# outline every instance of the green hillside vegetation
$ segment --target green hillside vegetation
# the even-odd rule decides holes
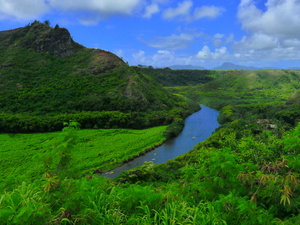
[[[41,133],[31,134],[0,134],[1,147],[0,151],[1,167],[0,183],[3,184],[15,174],[19,174],[14,181],[7,181],[13,185],[21,180],[30,182],[40,179],[47,170],[45,163],[46,157],[59,157],[60,151],[69,148],[71,149],[70,163],[69,173],[67,177],[78,178],[84,175],[90,175],[94,173],[101,173],[121,165],[125,161],[129,160],[147,150],[152,148],[161,143],[165,140],[164,134],[166,127],[162,126],[143,130],[115,129],[79,130],[75,133],[70,134],[66,132]]]
[[[214,108],[219,109],[229,104],[239,104],[254,103],[276,101],[284,102],[300,88],[300,71],[284,70],[260,70],[258,71],[218,71],[222,75],[211,81],[211,82],[190,87],[174,87],[168,88],[171,92],[183,94],[203,104],[206,104]]]
[[[156,69],[155,69],[151,67],[145,68],[133,67],[138,71],[140,71],[150,76],[158,82],[164,86],[170,87],[177,86],[191,86],[204,83],[211,81],[220,76],[220,73],[216,71],[204,70],[171,70],[170,68]]]
[[[75,119],[81,123],[83,128],[100,127],[130,127],[133,123],[135,128],[140,128],[167,124],[177,117],[181,118],[200,108],[195,103],[192,109],[184,99],[171,94],[161,87],[150,77],[130,67],[114,54],[103,50],[86,48],[73,41],[68,31],[63,28],[52,28],[45,24],[37,21],[23,28],[0,32],[0,121],[2,121],[0,131],[5,132],[25,132],[58,131],[63,127],[56,124]],[[164,111],[163,116],[173,109],[175,109],[180,113],[170,120],[160,117],[162,123],[158,124],[149,119],[153,113],[155,117],[158,111]],[[111,120],[118,121],[112,124],[100,122],[105,116],[107,121]],[[131,123],[127,121],[135,120]],[[44,121],[49,121],[46,125]]]
[[[44,161],[46,171],[41,179],[29,178],[26,173],[22,176],[9,175],[2,183],[3,188],[0,204],[0,221],[9,221],[8,224],[185,224],[228,224],[232,225],[247,224],[283,224],[294,225],[300,222],[298,214],[299,206],[300,161],[299,156],[299,144],[300,126],[290,129],[283,125],[284,121],[276,120],[276,128],[270,128],[268,123],[275,123],[269,117],[270,111],[277,108],[276,103],[258,103],[244,105],[226,106],[221,111],[221,116],[226,123],[207,140],[195,146],[193,150],[188,153],[166,163],[155,166],[150,162],[146,163],[142,166],[127,172],[115,180],[110,180],[102,177],[90,176],[74,179],[69,177],[76,173],[71,172],[73,166],[67,157],[55,156],[50,163],[49,158]],[[85,144],[79,136],[84,134],[74,130],[65,130],[64,137],[54,147],[62,146],[64,154],[70,152],[70,158],[76,151],[77,145]],[[265,119],[264,123],[258,122],[256,118]],[[77,135],[77,139],[71,139],[70,134]],[[54,151],[61,152],[61,148],[53,148]]]
[[[174,77],[170,71],[165,83],[160,84],[166,89],[157,86],[154,93],[162,96],[152,102],[153,108],[144,109],[132,99],[148,102],[152,95],[148,97],[139,87],[147,84],[146,80],[154,84],[158,81],[156,72],[145,75],[141,68],[130,68],[120,60],[117,69],[99,73],[99,80],[103,74],[123,77],[125,73],[118,69],[124,66],[124,72],[130,71],[126,85],[118,86],[117,80],[113,81],[119,88],[109,90],[119,98],[115,102],[109,93],[105,92],[110,99],[104,107],[113,107],[104,111],[71,109],[67,100],[52,111],[43,110],[42,104],[35,110],[24,110],[25,104],[19,110],[3,103],[0,124],[5,129],[49,130],[62,128],[61,120],[66,122],[62,132],[35,134],[0,134],[1,147],[0,154],[1,173],[0,178],[0,224],[81,224],[174,225],[180,224],[223,225],[291,225],[300,224],[300,143],[299,139],[300,129],[299,71],[283,70],[241,71],[204,71],[212,79],[208,82],[203,80],[196,85],[192,85],[198,79],[195,71],[195,79],[182,81],[183,86],[174,86],[180,84],[182,70]],[[101,177],[94,173],[105,171],[178,133],[183,125],[182,118],[197,108],[193,102],[188,102],[187,97],[220,110],[219,121],[222,125],[207,140],[198,144],[189,152],[165,163],[157,165],[147,161],[141,166],[125,172],[114,180]],[[84,127],[117,127],[122,126],[137,127],[173,123],[170,125],[144,130],[110,129],[103,130],[93,129],[79,130],[80,124],[74,121],[80,121]],[[54,61],[71,59],[68,51],[49,52]],[[96,52],[100,50],[86,49],[72,42],[76,47],[72,55],[79,51]],[[7,37],[14,31],[0,32],[0,40],[10,43]],[[12,89],[5,89],[5,95],[10,94],[16,101],[16,86]],[[47,54],[30,45],[33,54]],[[16,85],[15,80],[6,80],[1,85]],[[26,28],[30,30],[35,26],[46,26],[35,22]],[[7,71],[11,67],[2,65],[0,73]],[[125,104],[120,111],[117,106],[119,100]],[[22,49],[17,45],[9,44],[10,48]],[[168,102],[163,101],[164,96],[169,96]],[[77,102],[84,95],[78,94]],[[84,76],[93,77],[87,71]],[[50,100],[49,104],[60,100]],[[45,30],[53,31],[47,26]],[[5,101],[15,102],[7,98]],[[85,81],[79,80],[78,85]],[[93,105],[88,101],[89,108]]]

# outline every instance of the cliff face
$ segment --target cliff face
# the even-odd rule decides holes
[[[39,35],[38,34],[39,30],[37,25],[36,27],[33,31],[33,35],[38,38],[32,42],[30,43],[29,41],[29,46],[30,46],[38,52],[48,52],[52,53],[57,57],[67,57],[71,56],[74,52],[74,48],[72,44],[73,41],[67,29],[63,28],[48,29],[44,32]],[[26,46],[26,43],[23,44]]]
[[[67,29],[63,28],[52,28],[45,24],[39,23],[34,23],[23,28],[13,29],[15,30],[1,31],[0,34],[0,46],[13,47],[21,46],[27,48],[31,48],[39,52],[48,52],[53,54],[57,57],[67,57],[71,56],[74,52],[74,47],[75,43],[72,39]]]

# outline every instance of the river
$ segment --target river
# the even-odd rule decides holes
[[[183,131],[177,137],[170,139],[165,142],[160,146],[155,149],[124,164],[123,165],[101,175],[112,179],[116,177],[122,173],[122,171],[129,170],[142,165],[146,161],[152,161],[156,164],[164,163],[168,160],[173,159],[178,156],[186,153],[192,149],[196,144],[205,140],[220,126],[217,120],[219,113],[218,111],[203,105],[201,105],[201,110],[194,113],[185,119],[185,125]]]

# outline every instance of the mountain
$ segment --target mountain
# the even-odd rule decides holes
[[[265,67],[261,68],[257,67],[254,67],[250,66],[252,67],[237,65],[232,63],[226,62],[221,65],[221,66],[210,69],[213,70],[260,70],[264,69],[275,70],[279,68],[271,67]]]
[[[259,70],[259,68],[253,67],[242,66],[227,62],[223,63],[221,66],[217,67],[211,69],[213,70]]]
[[[190,65],[172,65],[174,66],[169,66],[170,69],[175,70],[207,70],[203,67]]]
[[[290,70],[300,70],[300,67],[289,67],[291,68],[287,68]]]
[[[43,126],[48,127],[42,130],[46,131],[52,122],[57,124],[56,119],[62,124],[62,120],[75,119],[89,125],[85,127],[95,126],[99,127],[124,126],[140,127],[163,124],[165,115],[163,112],[155,123],[150,117],[156,111],[169,111],[180,105],[181,99],[159,86],[154,79],[129,66],[120,58],[110,52],[98,49],[86,48],[73,40],[67,29],[57,27],[53,28],[45,24],[36,21],[22,28],[0,32],[0,121],[8,121],[9,116],[13,116],[16,128],[11,125],[0,125],[0,131],[6,131],[17,132],[22,125],[21,131],[40,131]],[[50,130],[59,130],[61,126],[54,125]],[[187,104],[185,109],[181,106],[182,110],[187,110]],[[62,116],[55,119],[56,115]],[[112,112],[104,114],[104,111]],[[28,116],[25,123],[25,115]],[[137,112],[139,116],[133,114]]]

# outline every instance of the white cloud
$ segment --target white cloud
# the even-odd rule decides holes
[[[56,10],[57,11],[63,11],[69,13],[73,13],[77,18],[78,16],[80,22],[86,25],[90,25],[97,24],[100,20],[116,14],[126,15],[130,15],[134,13],[137,8],[142,5],[143,1],[141,0],[84,0],[86,1],[78,0],[46,0],[48,1],[40,0],[0,0],[0,20],[8,19],[21,20],[30,20],[35,19],[40,16],[48,12]],[[154,10],[153,5],[150,9],[146,8],[146,10]],[[150,11],[147,11],[149,16]]]
[[[224,34],[216,33],[214,36],[214,38],[219,38],[220,39],[224,37],[225,35]]]
[[[209,47],[206,45],[197,53],[196,58],[201,59],[208,59],[221,60],[219,59],[225,60],[229,58],[230,57],[226,47],[217,48],[216,47],[215,52],[211,52]]]
[[[262,32],[266,34],[273,35],[279,35],[285,37],[291,38],[296,37],[300,37],[300,13],[300,0],[268,0],[266,4],[266,11],[263,11],[257,8],[254,0],[242,0],[239,6],[238,11],[238,17],[242,25],[242,28],[248,31],[255,32]]]
[[[198,37],[202,35],[199,33],[190,34],[186,33],[182,33],[178,35],[175,35],[175,34],[165,37],[157,37],[154,39],[150,41],[141,40],[142,42],[151,47],[157,48],[158,49],[177,50],[184,49],[188,47],[189,45],[190,44],[194,42],[195,37]]]
[[[43,1],[39,0],[0,0],[0,20],[10,19],[15,20],[30,20],[35,19],[41,15],[48,12],[50,10],[48,5]]]
[[[189,22],[200,19],[205,18],[214,19],[221,15],[224,10],[225,12],[225,9],[220,7],[210,6],[203,6],[199,8],[196,8],[193,12],[193,14],[191,14],[191,10],[193,6],[193,2],[190,0],[186,0],[181,3],[178,3],[178,6],[175,8],[169,8],[164,11],[162,15],[164,19],[171,20],[177,18]]]
[[[244,36],[241,40],[235,41],[231,47],[234,53],[234,56],[240,60],[256,60],[267,61],[290,60],[300,60],[299,50],[300,51],[300,4],[300,0],[269,0],[265,3],[266,9],[263,11],[258,8],[254,0],[241,0],[238,9],[238,18],[241,23],[243,29],[249,32],[249,36]]]
[[[205,18],[214,19],[221,15],[224,10],[225,12],[225,9],[220,7],[210,6],[203,6],[199,8],[197,8],[195,9],[194,14],[194,20],[201,19],[201,18]]]
[[[174,19],[175,17],[182,16],[188,16],[193,5],[193,2],[189,0],[185,1],[181,3],[178,3],[178,7],[176,8],[170,8],[166,9],[163,13],[163,18],[168,19]]]
[[[61,9],[67,11],[84,11],[93,12],[99,14],[99,16],[108,16],[114,14],[131,14],[133,10],[137,7],[140,2],[140,0],[103,0],[100,1],[90,0],[81,1],[83,0],[48,0],[50,5],[55,8]]]
[[[142,64],[146,62],[145,52],[141,50],[138,51],[132,54],[133,57],[136,62],[139,62],[139,64]]]
[[[98,24],[99,20],[107,18],[113,15],[131,15],[137,7],[141,5],[141,0],[103,0],[99,1],[93,0],[84,0],[86,1],[78,0],[48,0],[50,6],[54,9],[77,14],[76,16],[80,18],[79,20],[82,24],[87,25],[93,25]]]
[[[206,44],[202,49],[202,50],[198,52],[196,57],[200,59],[209,59],[211,58],[211,54],[210,49]]]
[[[158,5],[154,3],[153,4],[146,6],[144,15],[142,16],[146,18],[151,18],[153,14],[158,13],[160,10]]]
[[[237,48],[256,49],[269,49],[276,48],[279,44],[279,40],[278,38],[274,36],[268,35],[261,33],[254,33],[254,34],[248,37],[244,36],[240,41],[236,42],[232,45],[232,48],[239,49]]]

